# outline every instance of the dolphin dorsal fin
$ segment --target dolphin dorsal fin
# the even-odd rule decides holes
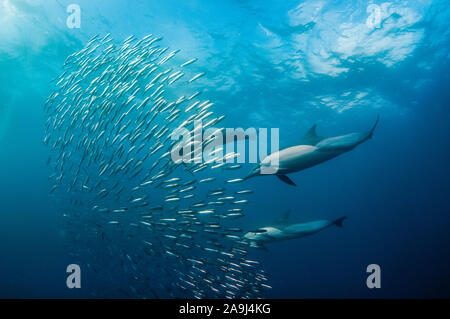
[[[317,124],[314,124],[307,132],[303,137],[300,142],[300,145],[309,145],[314,146],[318,143],[323,139],[322,137],[318,136],[316,132]]]
[[[274,225],[281,227],[288,225],[290,217],[291,210],[289,209],[284,212],[274,221]]]

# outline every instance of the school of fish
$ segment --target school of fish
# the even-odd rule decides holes
[[[232,222],[243,216],[253,190],[242,188],[240,165],[225,163],[225,159],[235,157],[235,153],[221,154],[208,162],[192,163],[176,162],[171,159],[171,151],[178,141],[171,139],[171,133],[182,127],[192,131],[194,121],[201,120],[206,128],[220,123],[226,115],[214,113],[214,103],[203,97],[199,81],[205,74],[195,69],[196,59],[181,60],[178,56],[179,51],[164,47],[162,38],[150,35],[139,39],[132,35],[119,44],[108,35],[92,37],[83,49],[67,57],[62,74],[54,80],[56,88],[47,99],[45,109],[47,115],[45,143],[50,148],[50,155],[47,163],[51,170],[50,180],[52,185],[50,193],[62,216],[61,228],[71,245],[70,257],[85,264],[103,286],[90,287],[93,296],[109,296],[105,291],[113,291],[120,296],[151,298],[263,298],[270,288],[268,276],[257,261],[249,259],[249,243],[243,240],[243,231]],[[207,139],[199,143],[192,141],[192,153],[197,148],[203,148],[211,141]]]

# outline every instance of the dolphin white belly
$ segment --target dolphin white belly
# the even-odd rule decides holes
[[[276,159],[278,156],[278,165],[277,174],[285,174],[299,171],[311,167],[328,160],[340,154],[340,151],[320,151],[316,146],[304,145],[299,145],[290,147],[274,153],[268,156],[261,162],[261,166],[270,166],[271,164],[276,166]]]

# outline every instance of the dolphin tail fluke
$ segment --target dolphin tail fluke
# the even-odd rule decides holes
[[[333,220],[333,224],[334,224],[339,227],[343,227],[343,222],[347,217],[348,216],[344,216],[340,218],[339,218],[334,221]]]
[[[377,127],[380,117],[378,113],[376,121],[369,133],[368,136],[368,138],[371,138],[376,127]]]
[[[284,175],[277,175],[278,178],[282,181],[292,186],[297,186],[288,176]]]

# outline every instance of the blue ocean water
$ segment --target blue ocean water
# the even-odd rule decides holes
[[[0,0],[0,258],[0,297],[92,297],[92,290],[101,291],[94,296],[124,296],[102,293],[103,282],[93,273],[87,273],[81,290],[71,290],[66,287],[66,266],[74,262],[63,238],[57,202],[49,196],[51,169],[46,166],[49,149],[42,143],[45,132],[46,115],[43,105],[56,84],[50,80],[61,74],[66,57],[82,48],[93,35],[110,33],[114,39],[122,40],[131,35],[142,37],[150,33],[163,36],[165,43],[186,58],[198,57],[197,68],[206,73],[202,83],[205,93],[227,117],[223,126],[280,128],[280,146],[295,145],[315,122],[320,135],[331,136],[368,129],[380,114],[380,122],[372,139],[350,152],[318,166],[290,175],[298,187],[286,185],[273,176],[256,177],[245,182],[245,187],[254,190],[244,219],[235,222],[238,226],[250,229],[270,224],[283,210],[292,209],[292,219],[299,222],[348,216],[343,228],[331,228],[311,237],[271,244],[266,251],[251,251],[270,276],[271,289],[266,296],[277,298],[347,298],[450,297],[449,176],[449,35],[450,10],[447,1],[347,1],[341,4],[334,1],[167,1],[54,1]],[[366,266],[377,263],[381,267],[382,289],[367,289]],[[81,29],[69,29],[66,24],[68,4],[77,3],[81,9]],[[127,284],[119,270],[108,277],[119,286]],[[88,264],[94,246],[80,261]]]

